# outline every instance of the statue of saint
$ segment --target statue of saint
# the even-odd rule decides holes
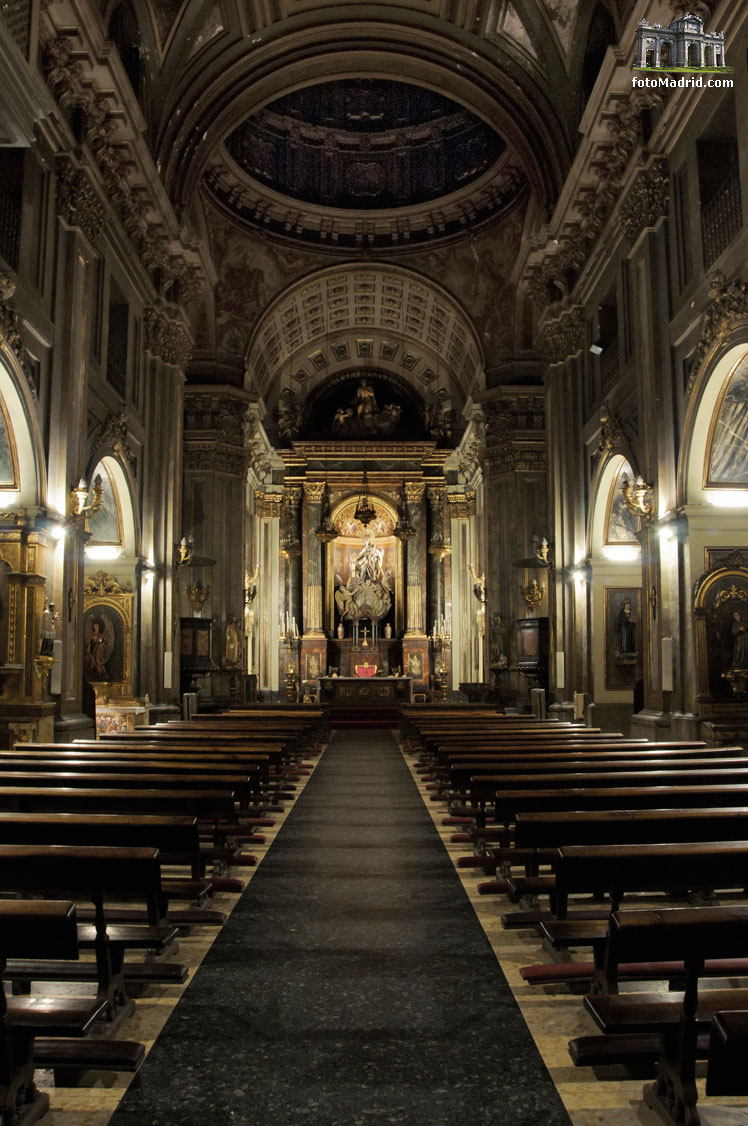
[[[42,616],[41,631],[41,649],[40,651],[42,656],[52,656],[54,644],[57,634],[57,625],[58,617],[54,604],[50,603],[45,609]]]
[[[378,407],[374,391],[366,377],[362,377],[355,396],[354,404],[356,419],[365,423],[369,422],[374,414],[378,412]]]
[[[374,545],[371,539],[367,539],[364,547],[354,562],[354,574],[363,581],[369,580],[375,582],[382,580],[382,554]]]
[[[225,644],[225,668],[238,668],[241,664],[241,636],[236,615],[232,615],[226,627]]]

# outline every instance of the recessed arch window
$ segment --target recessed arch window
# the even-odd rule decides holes
[[[705,483],[707,487],[748,487],[748,357],[745,357],[724,383],[713,414],[710,429]]]

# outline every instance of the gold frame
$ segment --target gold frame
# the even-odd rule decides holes
[[[117,699],[121,703],[132,697],[132,651],[133,645],[132,630],[134,593],[124,593],[120,594],[83,594],[83,616],[97,606],[105,607],[118,614],[122,622],[124,651],[123,658],[123,677],[121,681],[112,681],[90,682],[96,693],[97,700]]]

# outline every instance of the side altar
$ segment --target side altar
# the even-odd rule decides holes
[[[350,707],[363,707],[390,706],[412,702],[412,680],[408,677],[325,676],[318,678],[318,695],[319,703]]]

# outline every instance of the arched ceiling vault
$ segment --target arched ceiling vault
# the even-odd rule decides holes
[[[263,396],[270,411],[280,403],[303,403],[312,391],[333,375],[343,371],[373,369],[388,371],[412,386],[424,402],[438,404],[445,410],[457,410],[483,386],[484,364],[480,343],[471,321],[454,298],[434,282],[414,272],[381,264],[365,263],[345,265],[320,271],[292,285],[268,307],[253,333],[247,355],[248,389]]]

